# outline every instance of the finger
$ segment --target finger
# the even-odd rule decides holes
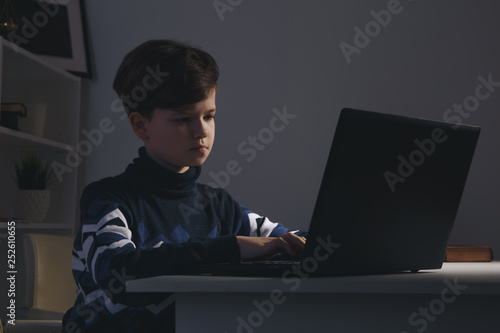
[[[282,237],[277,237],[276,240],[278,248],[276,250],[278,251],[275,253],[281,253],[285,252],[292,255],[295,254],[296,251],[294,249],[288,241]]]
[[[304,249],[305,245],[305,238],[296,235],[292,233],[288,233],[281,236],[290,244],[290,246],[296,251],[301,251]]]
[[[279,237],[281,237],[287,240],[287,241],[291,241],[295,240],[300,239],[300,237],[293,233],[289,232],[284,234],[283,234]]]

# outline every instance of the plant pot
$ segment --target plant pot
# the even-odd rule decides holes
[[[50,204],[50,190],[18,190],[18,196],[17,201],[19,209],[19,217],[29,221],[36,222],[42,222],[46,216],[48,212]]]

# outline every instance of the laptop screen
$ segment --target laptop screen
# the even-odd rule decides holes
[[[321,264],[316,275],[328,275],[340,272],[355,273],[383,271],[414,270],[429,268],[440,268],[444,259],[447,243],[458,209],[480,130],[476,127],[344,108],[340,115],[311,222],[305,256],[312,256],[314,247],[310,240],[331,235],[332,242],[341,244],[328,261]]]

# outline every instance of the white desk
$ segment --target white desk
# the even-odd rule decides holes
[[[445,263],[442,269],[400,274],[299,279],[194,276],[162,276],[126,282],[128,292],[176,292],[177,332],[235,332],[242,333],[275,332],[457,332],[500,332],[500,262],[486,263]]]

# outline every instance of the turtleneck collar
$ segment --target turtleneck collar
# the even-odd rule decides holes
[[[192,192],[193,187],[201,172],[201,167],[190,167],[185,173],[175,173],[163,167],[148,156],[145,147],[141,147],[139,150],[139,157],[134,159],[132,163],[127,168],[127,172],[133,172],[135,176],[140,178],[139,182],[146,181],[142,186],[153,190],[166,191],[173,191],[180,194],[185,192],[187,194]]]

